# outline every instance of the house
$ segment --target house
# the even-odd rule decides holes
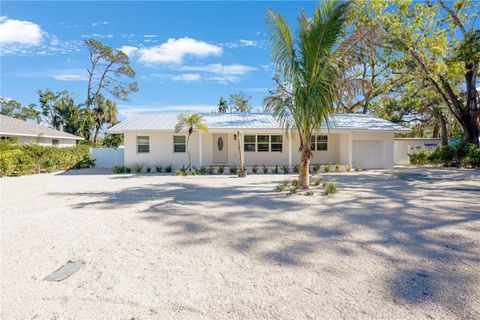
[[[204,113],[204,117],[209,132],[194,131],[190,139],[191,164],[197,167],[204,166],[239,165],[238,130],[243,137],[244,162],[246,166],[257,165],[287,165],[292,166],[300,163],[298,133],[285,130],[271,114],[263,113],[240,114],[236,113]],[[326,164],[337,163],[364,168],[391,168],[394,163],[394,134],[409,132],[409,129],[370,115],[350,114],[338,114],[331,117],[329,130],[325,127],[314,135],[311,142],[313,153],[312,163]],[[166,113],[136,114],[109,129],[107,133],[124,133],[125,156],[125,166],[131,166],[136,163],[152,166],[159,163],[166,165],[171,164],[177,168],[187,164],[188,158],[186,151],[186,130],[178,133],[174,131],[179,114]]]
[[[23,143],[36,143],[45,146],[50,146],[54,145],[60,147],[76,146],[77,141],[84,140],[84,138],[40,125],[9,117],[0,114],[0,140],[16,139]]]

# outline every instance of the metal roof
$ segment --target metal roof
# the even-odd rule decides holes
[[[272,115],[268,113],[201,113],[209,130],[235,130],[239,129],[248,130],[282,130],[284,129]],[[148,113],[146,114],[138,114],[131,116],[125,120],[109,129],[107,133],[144,132],[152,132],[156,131],[173,132],[180,113]],[[336,114],[331,117],[330,124],[331,131],[371,131],[394,132],[408,132],[411,130],[383,119],[369,115],[361,114]]]
[[[22,120],[0,115],[0,135],[13,136],[39,137],[52,138],[57,138],[75,140],[84,140],[84,138],[68,133],[50,128],[40,125],[27,122]]]

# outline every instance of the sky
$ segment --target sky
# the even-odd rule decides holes
[[[299,11],[304,7],[310,15],[318,2],[87,2],[69,2],[65,1],[49,2],[14,2],[2,1],[0,11],[0,67],[1,73],[0,96],[14,99],[26,105],[38,102],[37,90],[48,88],[55,90],[69,89],[79,102],[85,100],[87,81],[88,54],[82,42],[86,39],[96,39],[111,47],[123,50],[130,58],[140,90],[131,95],[131,102],[117,101],[122,119],[137,112],[209,112],[215,109],[221,96],[227,99],[230,94],[241,91],[252,97],[251,101],[254,111],[261,111],[263,98],[274,85],[272,79],[274,69],[271,60],[266,12],[271,9],[281,14],[295,27]]]

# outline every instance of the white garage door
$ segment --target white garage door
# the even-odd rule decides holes
[[[355,167],[359,166],[360,168],[367,169],[384,168],[384,152],[383,141],[377,141],[360,140],[356,141],[353,141],[352,156],[353,166]]]

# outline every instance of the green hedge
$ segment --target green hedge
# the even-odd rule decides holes
[[[0,142],[0,176],[22,175],[43,172],[50,172],[75,168],[81,168],[92,167],[94,164],[94,160],[91,155],[88,146],[79,145],[74,147],[61,148],[55,147],[46,147],[33,144],[21,145],[23,144],[8,142]]]
[[[409,155],[410,163],[414,165],[424,165],[428,164],[443,165],[449,167],[457,166],[455,167],[468,166],[473,168],[480,167],[480,148],[474,144],[460,144],[457,146],[447,146],[438,148],[431,152],[423,149]]]

